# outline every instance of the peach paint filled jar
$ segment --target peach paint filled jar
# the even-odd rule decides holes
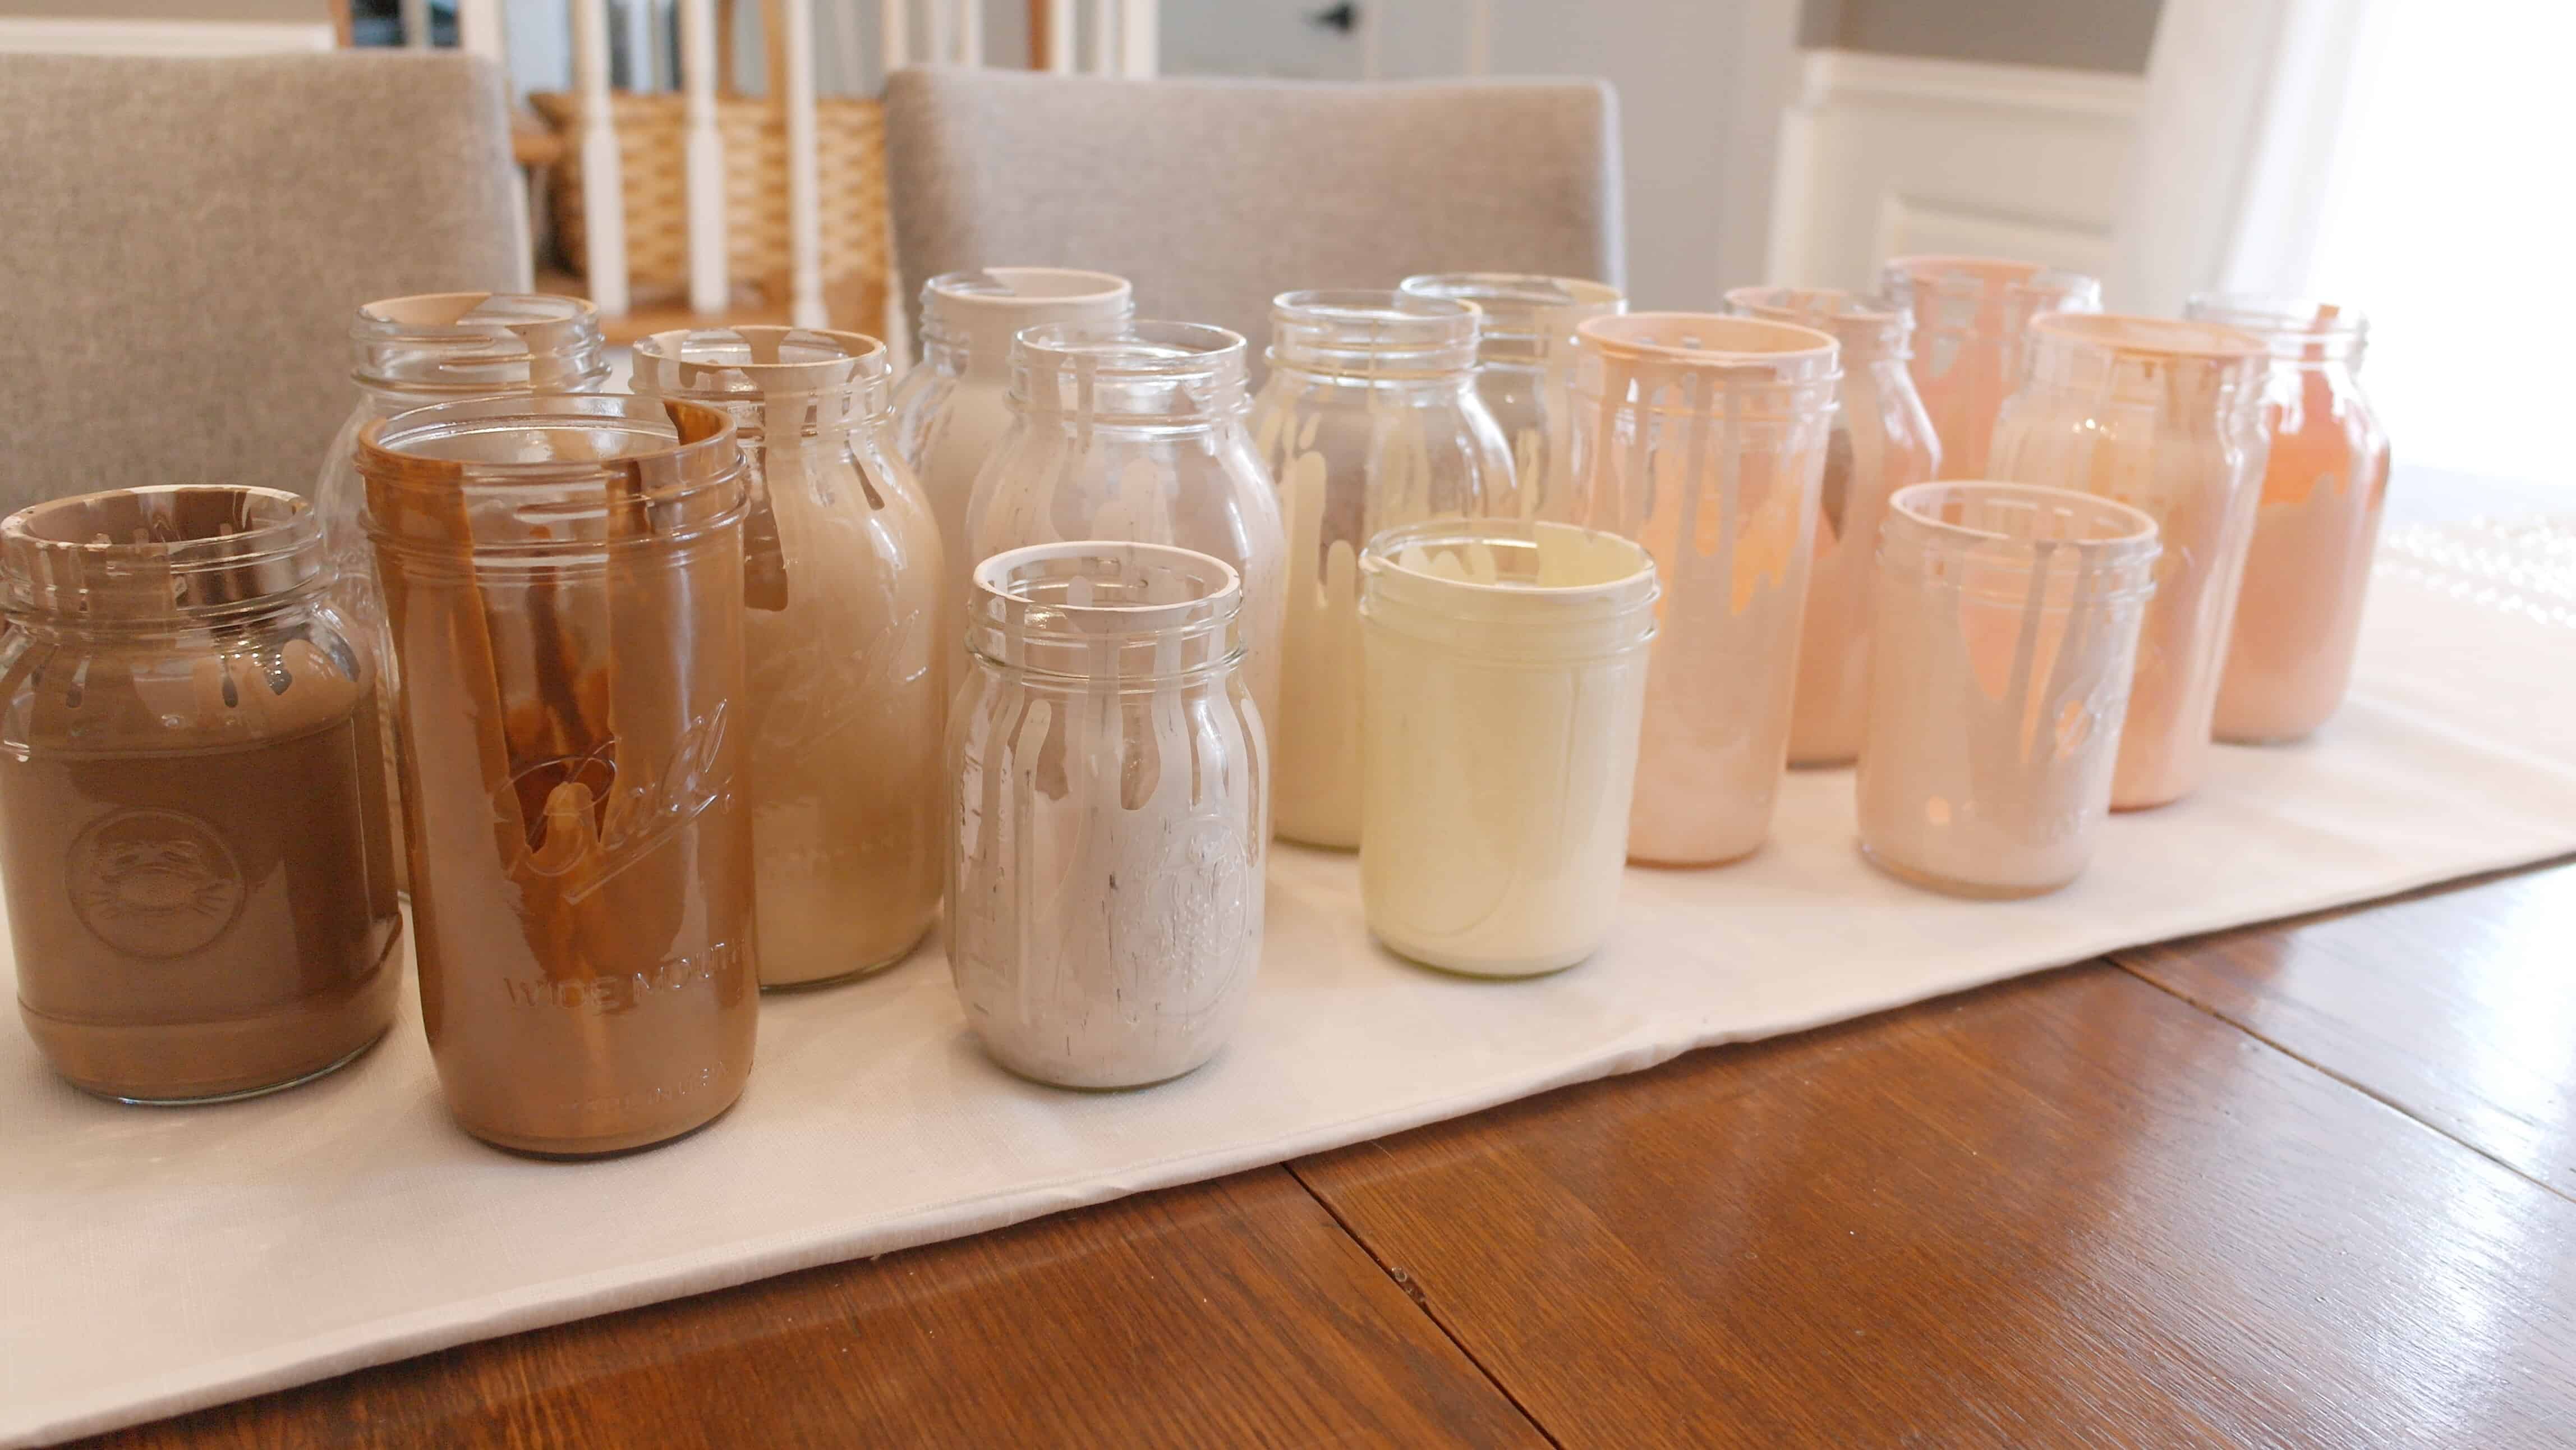
[[[1828,441],[1799,659],[1788,759],[1793,766],[1843,766],[1856,757],[1864,723],[1870,647],[1869,604],[1873,556],[1888,499],[1898,489],[1934,478],[1940,457],[1938,441],[1906,366],[1913,323],[1910,315],[1890,300],[1828,289],[1740,288],[1727,293],[1728,305],[1737,313],[1808,326],[1834,336],[1842,350],[1843,381]]]
[[[1576,522],[1639,542],[1652,556],[1661,585],[1630,823],[1629,859],[1661,865],[1714,865],[1749,854],[1767,837],[1787,745],[1818,498],[1839,371],[1835,340],[1814,329],[1756,319],[1680,313],[1646,313],[1590,320],[1582,326]]]
[[[1986,476],[1989,441],[2001,403],[2022,381],[2028,324],[2037,316],[2059,311],[2094,312],[2100,308],[2100,285],[2093,277],[2022,261],[1962,256],[1906,256],[1889,260],[1882,270],[1881,289],[1911,311],[1917,325],[1909,368],[1940,441],[1940,478],[1974,479]]]
[[[2199,296],[2187,304],[2187,317],[2248,330],[2270,349],[2261,406],[2271,441],[2257,517],[2213,725],[2217,738],[2242,744],[2297,740],[2319,729],[2339,707],[2348,688],[2389,473],[2389,442],[2357,380],[2367,328],[2360,313],[2312,301],[2243,296]]]
[[[1919,484],[1895,495],[1877,553],[1876,651],[1867,732],[1856,778],[1860,848],[1874,863],[1901,879],[1959,896],[2016,897],[2051,892],[2077,877],[2089,861],[2105,818],[2142,615],[2158,550],[2154,521],[2127,505],[2063,490],[1985,481]]]
[[[2131,504],[2156,521],[2162,545],[2155,594],[2147,608],[2112,793],[2114,810],[2167,805],[2196,789],[2206,771],[2217,691],[2253,527],[2268,439],[2258,404],[2266,350],[2252,334],[2211,324],[2126,316],[2059,313],[2032,324],[2028,377],[1998,418],[1990,467],[2002,479],[2066,488]]]

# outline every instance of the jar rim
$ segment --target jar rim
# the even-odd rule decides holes
[[[1829,333],[1848,350],[1862,346],[1875,350],[1904,344],[1915,327],[1911,311],[1885,293],[1866,293],[1834,288],[1748,286],[1729,289],[1723,299],[1735,313],[1764,320],[1787,323]]]
[[[1485,314],[1480,331],[1486,339],[1543,340],[1539,330],[1553,314],[1567,316],[1566,332],[1583,316],[1623,309],[1627,299],[1622,289],[1607,283],[1583,278],[1533,273],[1485,272],[1422,273],[1402,279],[1397,290],[1406,295],[1462,301],[1473,304]]]
[[[2183,316],[2189,320],[2229,326],[2271,341],[2294,341],[2304,344],[2358,344],[2366,338],[2369,320],[2361,310],[2318,299],[2276,294],[2203,292],[2188,297]]]
[[[880,339],[857,332],[777,326],[677,328],[641,337],[634,342],[634,380],[638,394],[717,404],[844,391],[883,383],[890,371],[887,348]]]
[[[0,572],[5,572],[7,606],[13,612],[117,618],[132,621],[197,619],[295,592],[320,574],[323,529],[309,501],[287,491],[255,486],[181,484],[108,490],[34,503],[0,520]]]
[[[352,377],[361,385],[421,391],[492,391],[496,385],[577,389],[604,379],[610,371],[597,306],[584,299],[553,294],[469,291],[414,294],[373,300],[357,307],[349,334],[359,353]],[[404,363],[426,364],[427,377],[405,371]],[[539,366],[543,359],[561,359],[563,366],[550,369]]]
[[[1889,258],[1882,266],[1882,277],[1899,278],[1911,286],[1952,294],[2018,290],[2070,297],[2095,297],[2099,295],[2100,281],[2089,274],[2021,260],[1968,254],[1911,254]]]
[[[979,602],[1020,608],[1029,619],[1110,626],[1106,629],[1039,630],[1068,637],[1117,633],[1167,633],[1228,622],[1240,611],[1241,577],[1232,566],[1210,555],[1176,546],[1117,540],[1075,540],[1023,546],[991,555],[976,566],[971,580]],[[1159,578],[1193,581],[1198,586],[1183,599],[1125,601],[1116,600],[1046,601],[1032,597],[1031,588],[1046,579],[1045,567],[1066,561],[1104,562],[1117,567],[1117,577],[1144,578],[1146,569],[1164,571]]]
[[[1535,609],[1560,609],[1593,602],[1620,610],[1651,603],[1658,588],[1653,556],[1633,540],[1568,522],[1443,519],[1385,529],[1372,536],[1361,552],[1360,570],[1364,576],[1399,576],[1425,593],[1439,593],[1511,607],[1506,601],[1526,601]],[[1599,577],[1554,584],[1499,578],[1487,581],[1423,567],[1420,556],[1435,550],[1500,549],[1539,555],[1552,543],[1560,545],[1559,557],[1576,550]]]
[[[1038,305],[1063,306],[1132,304],[1132,284],[1125,278],[1107,272],[1040,266],[998,266],[949,272],[932,277],[923,284],[921,299],[925,312],[934,308],[1001,312]]]
[[[1758,373],[1765,379],[1783,382],[1823,381],[1838,376],[1839,343],[1829,334],[1808,326],[1756,318],[1685,312],[1643,312],[1589,319],[1578,328],[1578,336],[1605,357],[1632,362],[1659,362],[1715,371]]]
[[[497,395],[414,408],[365,425],[357,440],[357,469],[369,486],[369,532],[409,547],[506,548],[558,551],[681,537],[737,521],[746,503],[745,469],[734,422],[725,409],[684,399],[601,393]],[[497,436],[513,444],[510,458],[474,457],[474,440]],[[460,493],[514,500],[505,508],[481,509],[451,501]],[[552,448],[549,433],[581,438],[581,444],[550,456],[526,456]],[[415,500],[390,520],[375,505],[380,490],[390,501]]]
[[[2261,358],[2270,351],[2261,338],[2238,328],[2205,322],[2127,314],[2059,312],[2035,316],[2028,325],[2036,339],[2082,346],[2124,357],[2182,358],[2232,362]]]
[[[2049,486],[1997,480],[1941,480],[1910,485],[1888,496],[1889,517],[1945,541],[1961,545],[1992,544],[2021,547],[2042,543],[2076,548],[2088,558],[2107,565],[2143,563],[2161,553],[2160,530],[2154,518],[2136,507],[2098,495]],[[2083,522],[2088,536],[2047,538],[2039,534],[1982,527],[1943,519],[1935,512],[1941,504],[1953,501],[2017,502],[2028,506],[2032,519],[2050,507]]]
[[[1022,329],[1013,337],[1016,360],[1026,366],[1065,367],[1087,358],[1098,375],[1142,379],[1194,376],[1223,368],[1231,360],[1238,368],[1249,347],[1245,337],[1228,329],[1206,324],[1153,320],[1129,320],[1116,322],[1046,322]]]

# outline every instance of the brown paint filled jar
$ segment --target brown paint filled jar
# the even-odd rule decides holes
[[[358,443],[371,533],[399,664],[403,789],[425,1029],[450,1109],[469,1133],[512,1150],[571,1157],[660,1143],[709,1122],[737,1100],[752,1065],[757,1008],[752,846],[743,745],[745,472],[731,421],[709,406],[610,395],[488,398],[424,408],[369,426]]]
[[[155,486],[35,504],[0,525],[10,627],[0,649],[0,838],[23,1021],[51,1065],[82,1089],[136,1103],[200,1102],[253,1095],[317,1077],[353,1059],[388,1030],[400,982],[400,928],[375,707],[373,660],[324,599],[323,532],[305,501],[275,489]]]

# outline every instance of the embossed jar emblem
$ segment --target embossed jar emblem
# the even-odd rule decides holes
[[[117,811],[94,822],[73,841],[66,864],[74,908],[83,924],[106,944],[128,955],[150,958],[176,958],[201,950],[222,935],[236,918],[246,896],[241,870],[232,853],[203,820],[172,810],[139,808]]]

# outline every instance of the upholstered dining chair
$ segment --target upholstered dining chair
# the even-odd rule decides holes
[[[1367,84],[1180,79],[1137,81],[978,69],[918,68],[899,71],[887,83],[888,147],[898,266],[911,285],[943,272],[999,264],[1075,266],[1126,275],[1135,285],[1139,315],[1217,323],[1266,345],[1270,298],[1290,288],[1390,287],[1412,272],[1501,269],[1621,281],[1623,251],[1615,94],[1602,82],[1516,82]]]
[[[325,449],[352,405],[347,330],[352,308],[371,298],[417,292],[524,288],[529,264],[518,226],[504,84],[496,67],[461,55],[332,54],[213,59],[0,55],[0,303],[8,322],[0,354],[0,510],[67,494],[139,484],[240,482],[309,491]]]

